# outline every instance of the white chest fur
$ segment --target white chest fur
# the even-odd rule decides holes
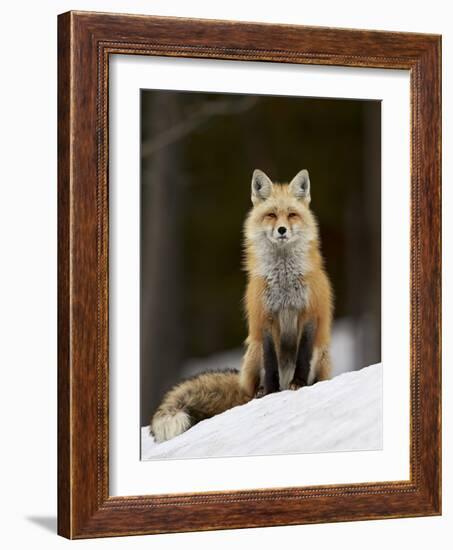
[[[293,309],[299,311],[306,308],[308,299],[308,290],[302,279],[302,274],[298,265],[290,258],[279,258],[266,275],[266,289],[264,298],[266,309],[272,313],[288,309]]]
[[[287,309],[300,311],[306,308],[308,303],[308,289],[303,280],[303,276],[306,272],[308,268],[306,253],[302,247],[290,247],[288,246],[283,249],[279,247],[268,246],[264,249],[260,250],[258,257],[258,268],[259,274],[266,280],[266,289],[263,297],[265,308],[273,314]]]
[[[275,246],[265,242],[257,248],[257,273],[265,279],[266,285],[263,297],[263,304],[265,308],[279,322],[280,342],[285,341],[285,350],[280,349],[278,367],[279,373],[280,389],[288,389],[294,375],[297,339],[298,314],[307,308],[309,301],[309,289],[304,280],[304,275],[309,272],[310,268],[307,251],[308,243],[301,243],[297,246]]]

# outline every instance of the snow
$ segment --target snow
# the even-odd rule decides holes
[[[279,392],[231,409],[210,419],[201,422],[176,438],[159,444],[154,442],[147,426],[142,428],[142,460],[160,459],[217,457],[368,450],[378,450],[382,448],[382,363],[356,371],[344,373],[330,380],[294,391]]]

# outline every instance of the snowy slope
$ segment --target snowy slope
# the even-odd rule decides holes
[[[211,419],[200,422],[188,431],[169,441],[159,444],[155,443],[146,426],[142,428],[142,459],[243,456],[256,455],[380,449],[382,445],[382,364],[377,364],[358,371],[345,373],[331,380],[295,391],[285,391],[254,400],[245,405],[227,411]]]

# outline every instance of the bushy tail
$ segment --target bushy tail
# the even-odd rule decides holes
[[[150,430],[157,442],[162,442],[181,434],[200,421],[221,413],[231,408],[248,402],[250,399],[241,388],[239,382],[239,373],[235,370],[206,372],[184,381],[172,388],[164,397],[162,402],[151,419]]]

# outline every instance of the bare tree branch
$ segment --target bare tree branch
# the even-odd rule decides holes
[[[239,114],[252,108],[257,102],[259,98],[248,96],[240,100],[225,100],[205,103],[197,110],[184,120],[158,135],[142,143],[142,158],[148,157],[165,147],[183,138],[200,126],[210,118],[216,116],[230,114]]]

